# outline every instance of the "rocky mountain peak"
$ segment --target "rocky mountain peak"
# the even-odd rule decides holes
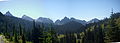
[[[8,11],[3,15],[8,16],[14,16]]]
[[[30,17],[26,15],[23,15],[22,18],[23,19],[31,21],[32,21],[34,20]]]

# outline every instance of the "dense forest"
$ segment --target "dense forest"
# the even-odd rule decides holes
[[[104,19],[99,21],[99,22],[90,23],[85,25],[79,24],[75,23],[77,22],[72,22],[72,21],[69,23],[65,25],[63,25],[58,28],[55,28],[59,26],[55,26],[54,24],[47,24],[47,26],[43,23],[36,23],[36,21],[35,20],[31,21],[27,21],[16,17],[12,17],[6,16],[1,13],[0,14],[0,34],[5,36],[5,37],[9,43],[103,43],[116,42],[120,42],[120,13],[112,13],[110,17],[108,18],[104,18]],[[74,24],[71,26],[67,26],[71,28],[72,28],[73,31],[70,30],[69,29],[65,29],[66,30],[68,30],[70,31],[66,31],[62,32],[61,31],[60,29],[64,30],[64,29],[62,29],[63,28],[66,28],[67,25],[71,25],[69,24]],[[74,28],[77,28],[77,31],[74,31]],[[77,27],[72,27],[72,26],[76,26]]]

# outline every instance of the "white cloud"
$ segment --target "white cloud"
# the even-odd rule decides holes
[[[0,0],[1,1],[9,1],[7,0]]]

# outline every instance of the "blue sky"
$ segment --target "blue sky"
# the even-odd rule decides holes
[[[102,19],[106,17],[109,17],[110,16],[111,8],[115,9],[114,10],[114,12],[120,12],[120,0],[0,0],[0,12],[5,13],[5,12],[10,11],[14,16],[18,17],[22,17],[22,15],[26,15],[31,17],[35,19],[39,18],[40,17],[46,17],[51,19],[55,21],[55,20],[64,18],[66,16],[70,18],[70,17],[74,17],[74,18],[82,20],[86,20],[86,21],[90,20],[94,18]]]

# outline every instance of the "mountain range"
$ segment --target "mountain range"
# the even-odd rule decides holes
[[[64,17],[64,19],[60,20],[56,20],[55,23],[57,25],[62,25],[67,23],[73,21],[80,23],[84,25],[88,24],[87,23],[85,20],[81,20],[73,18],[73,17],[69,19],[70,18]]]
[[[54,22],[50,19],[49,18],[41,17],[37,18],[39,19],[34,19],[30,17],[26,15],[23,15],[22,18],[20,18],[13,16],[9,11],[7,12],[4,14],[3,15],[0,11],[1,15],[0,13],[0,23],[4,23],[11,24],[13,24],[8,27],[12,29],[14,25],[20,26],[19,25],[20,23],[23,27],[24,26],[25,29],[28,30],[32,30],[33,28],[33,20],[35,20],[36,24],[36,27],[39,27],[40,23],[41,24],[45,25],[45,27],[48,27],[52,24],[55,29],[57,33],[64,33],[69,32],[67,33],[74,32],[81,32],[85,30],[85,25],[91,23],[98,22],[100,21],[96,18],[89,21],[88,22],[84,20],[80,20],[72,17],[73,18],[64,17],[63,19],[59,20],[59,19]],[[1,25],[3,24],[0,24]]]
[[[67,23],[73,21],[80,23],[83,25],[89,24],[90,23],[99,22],[99,19],[95,18],[87,22],[88,21],[76,19],[72,17],[72,18],[69,19],[68,17],[65,17],[61,20],[59,20],[59,19],[54,22],[50,19],[49,18],[39,17],[40,18],[36,19],[36,22],[46,23],[58,25],[62,25]],[[25,15],[24,15],[23,14],[22,19],[23,19],[31,21],[35,20],[30,17]]]
[[[54,23],[56,25],[62,25],[67,23],[71,21],[74,21],[80,23],[84,25],[91,23],[98,22],[100,20],[96,18],[95,18],[87,22],[88,21],[76,19],[72,17],[72,18],[69,19],[69,18],[65,16],[62,20],[59,20],[59,19],[54,22],[50,19],[49,18],[41,17],[37,18],[39,19],[35,19],[36,22],[47,23],[51,24]],[[33,21],[34,19],[26,15],[24,15],[23,14],[22,19],[30,21]],[[5,16],[14,17],[9,11],[4,14]]]

